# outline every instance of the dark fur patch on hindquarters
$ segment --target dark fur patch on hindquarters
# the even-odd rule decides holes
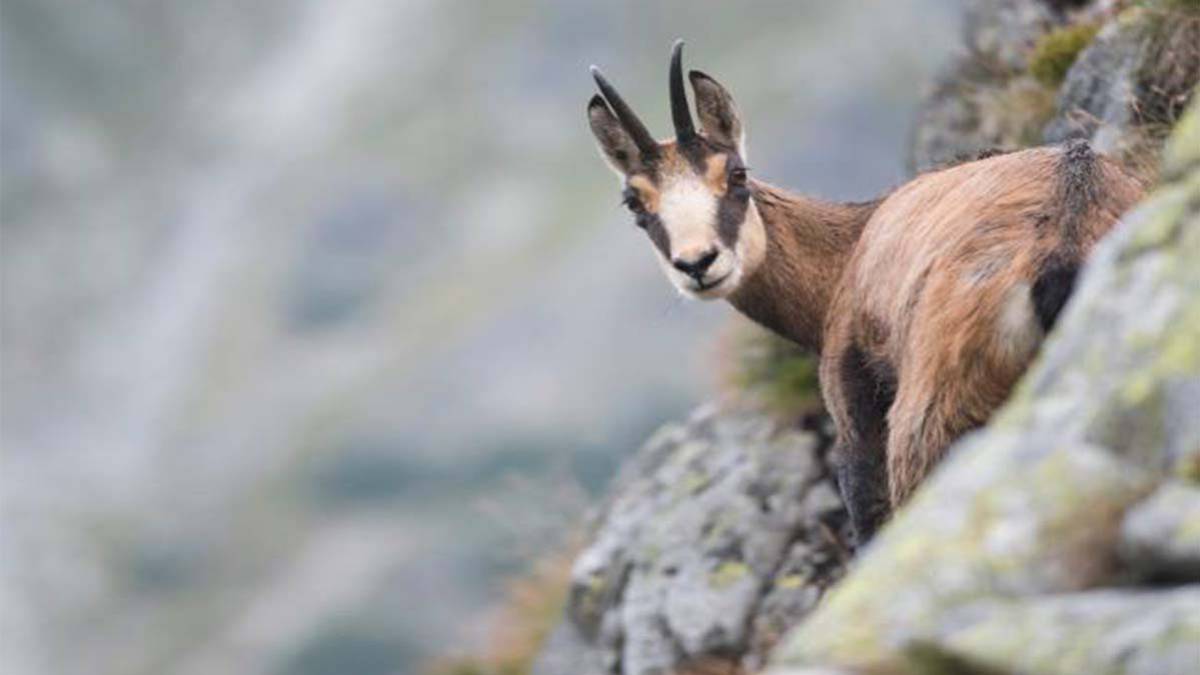
[[[1033,285],[1031,292],[1035,313],[1044,332],[1049,332],[1055,324],[1060,313],[1073,292],[1075,281],[1079,271],[1079,264],[1057,258],[1051,258],[1042,267]]]
[[[895,398],[897,382],[894,370],[890,365],[871,361],[866,353],[856,345],[851,345],[842,357],[841,374],[846,407],[852,428],[838,431],[841,443],[836,461],[838,486],[850,515],[858,547],[866,544],[886,518],[890,510],[886,457],[887,413]]]

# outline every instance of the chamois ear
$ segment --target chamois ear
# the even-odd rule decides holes
[[[693,70],[688,73],[695,94],[697,113],[705,136],[712,142],[735,149],[744,157],[744,132],[739,112],[729,92],[720,84],[709,76],[699,71]]]
[[[627,176],[641,166],[641,154],[631,135],[624,129],[603,98],[596,94],[588,103],[587,109],[590,128],[597,141],[601,153],[606,162],[618,175]]]

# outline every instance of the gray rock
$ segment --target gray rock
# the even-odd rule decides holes
[[[1029,54],[1040,36],[1064,23],[1066,18],[1052,3],[1041,0],[972,0],[967,2],[964,12],[964,28],[963,41],[973,59],[995,72],[1017,73],[1025,70]]]
[[[990,666],[1004,672],[1035,673],[1047,675],[1106,674],[1149,675],[1193,675],[1200,666],[1200,585],[1159,591],[1108,590],[1015,600],[999,600],[971,604],[945,615],[934,637],[945,651],[965,661]]]
[[[1141,577],[1153,580],[1177,580],[1200,581],[1200,487],[1178,481],[1169,481],[1163,485],[1150,497],[1130,510],[1125,517],[1121,530],[1120,551],[1124,559]]]
[[[662,672],[701,662],[754,665],[779,635],[815,606],[825,588],[841,576],[847,557],[844,509],[823,460],[821,439],[812,433],[783,428],[759,413],[704,408],[683,425],[668,426],[655,435],[622,472],[612,497],[598,519],[595,534],[574,565],[568,612],[571,628],[579,638],[578,652],[598,659],[609,672],[636,674]]]
[[[991,149],[1011,149],[1037,144],[1043,127],[1054,111],[1054,94],[1025,73],[1030,52],[1041,36],[1067,22],[1065,15],[1049,3],[1038,0],[973,0],[966,7],[964,38],[967,51],[947,68],[937,79],[918,110],[909,151],[910,171],[919,172],[972,158]]]
[[[976,675],[1024,673],[1043,675],[1193,675],[1200,660],[1200,588],[1196,585],[1171,590],[1105,590],[1017,599],[997,599],[970,603],[945,614],[920,642],[911,643],[888,659],[852,670],[783,666],[769,670],[766,675],[844,675],[867,672],[912,675],[919,673],[970,673]]]
[[[1182,3],[1160,1],[1128,9],[1118,19],[1107,23],[1096,38],[1077,58],[1060,90],[1055,116],[1045,129],[1044,140],[1051,143],[1073,138],[1088,138],[1097,149],[1149,170],[1155,165],[1163,141],[1185,108],[1200,78],[1200,8],[1188,8]]]

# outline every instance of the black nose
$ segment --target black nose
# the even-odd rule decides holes
[[[678,270],[692,277],[698,281],[702,280],[708,269],[718,257],[718,251],[714,248],[704,253],[698,258],[693,261],[689,261],[677,257],[672,260],[672,265]]]

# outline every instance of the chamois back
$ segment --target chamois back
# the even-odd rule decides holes
[[[835,349],[863,349],[871,362],[887,364],[899,378],[896,396],[888,411],[888,481],[893,505],[903,501],[958,435],[986,421],[1011,390],[1070,296],[1076,275],[1094,245],[1141,195],[1143,185],[1112,160],[1094,153],[1084,142],[1004,154],[921,175],[886,198],[868,220],[848,264],[831,313],[852,317],[845,323],[832,318],[828,342]]]

